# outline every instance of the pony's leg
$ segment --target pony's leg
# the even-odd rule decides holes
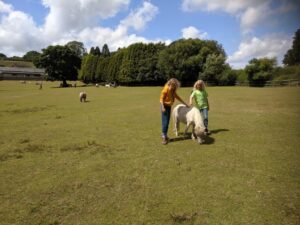
[[[187,122],[186,127],[184,133],[184,135],[186,135],[189,128],[191,124],[190,122]]]
[[[175,133],[176,137],[178,137],[179,125],[179,121],[176,117],[175,124]]]
[[[191,137],[194,141],[196,137],[194,130],[195,128],[195,125],[193,124]]]

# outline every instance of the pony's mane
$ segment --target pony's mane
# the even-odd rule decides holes
[[[193,107],[193,110],[195,110],[194,117],[195,121],[195,125],[197,126],[204,127],[204,125],[201,113],[200,112],[196,107]]]

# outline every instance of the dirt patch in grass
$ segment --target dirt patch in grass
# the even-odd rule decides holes
[[[173,224],[178,224],[185,223],[189,222],[188,223],[194,222],[197,216],[197,215],[196,211],[195,213],[170,213],[170,216],[173,222]]]
[[[26,145],[24,146],[17,147],[11,151],[9,151],[0,155],[0,161],[6,161],[10,159],[19,159],[23,158],[25,153],[43,153],[48,152],[51,147],[50,146],[34,144],[27,144],[30,140],[28,139],[23,139],[19,142],[23,144],[25,143]]]
[[[10,159],[18,159],[23,158],[23,155],[21,154],[4,154],[6,153],[0,155],[0,162],[2,162],[6,161]]]
[[[44,107],[31,107],[29,108],[15,109],[3,111],[2,112],[11,114],[15,114],[30,113],[39,112],[47,110],[53,107],[54,106],[48,105]]]
[[[44,152],[48,150],[49,146],[43,145],[33,144],[29,144],[24,147],[22,148],[18,148],[14,151],[16,152],[21,153],[31,152],[35,153]]]
[[[124,149],[121,149],[113,148],[107,145],[97,143],[97,142],[93,140],[91,141],[87,141],[86,143],[82,144],[71,144],[63,146],[60,150],[62,152],[69,152],[67,151],[76,152],[88,152],[91,154],[103,153],[108,154],[112,154],[115,152],[124,151]]]
[[[26,138],[22,139],[18,142],[21,144],[29,143],[30,141],[30,139],[29,138]]]

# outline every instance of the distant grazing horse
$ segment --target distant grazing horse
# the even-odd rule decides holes
[[[193,127],[192,132],[192,138],[193,140],[197,138],[198,143],[200,144],[204,142],[205,132],[205,127],[204,125],[202,116],[199,110],[195,107],[193,107],[189,108],[182,104],[178,104],[173,110],[172,114],[175,125],[174,127],[176,136],[178,136],[179,126],[180,122],[186,124],[185,133],[184,131],[185,135],[190,126],[192,126]]]

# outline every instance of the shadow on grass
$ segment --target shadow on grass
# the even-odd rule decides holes
[[[189,140],[191,140],[191,132],[187,132],[185,136],[184,133],[179,133],[179,135],[183,135],[183,136],[172,138],[169,139],[169,143],[180,141]],[[204,138],[205,142],[203,143],[201,143],[205,145],[206,144],[213,144],[215,141],[215,139],[209,136],[207,136]],[[196,139],[195,142],[197,142]]]
[[[212,144],[216,141],[215,140],[211,135],[215,134],[222,132],[225,132],[230,130],[228,129],[217,129],[213,130],[210,130],[210,135],[208,135],[204,138],[205,142],[201,144],[208,144],[206,145]],[[179,133],[180,136],[178,137],[172,138],[171,137],[169,141],[170,143],[179,141],[190,140],[191,138],[191,132],[187,132],[186,134],[182,133]]]
[[[216,129],[214,130],[210,130],[211,134],[216,134],[220,132],[230,131],[228,130],[230,129]]]

